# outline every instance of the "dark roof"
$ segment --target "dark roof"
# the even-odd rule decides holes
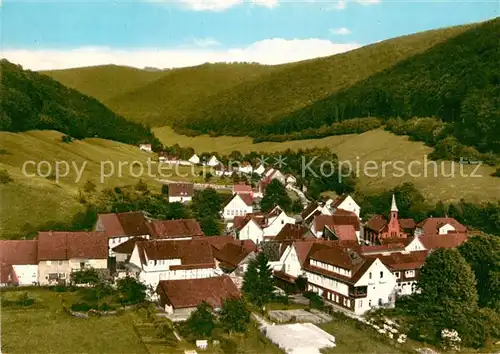
[[[224,245],[221,249],[214,249],[214,257],[220,262],[219,267],[229,270],[233,270],[251,253],[243,243],[244,242],[240,242],[240,244],[232,243],[228,243]]]
[[[334,208],[338,208],[338,206],[349,196],[347,195],[343,195],[341,196],[336,198],[336,199],[332,204],[331,206]]]
[[[404,270],[417,269],[421,267],[425,262],[425,260],[429,252],[427,251],[414,251],[416,252],[404,253],[393,253],[389,255],[385,256],[379,256],[379,258],[386,266],[392,270]]]
[[[247,206],[252,206],[253,204],[253,198],[251,194],[238,194],[239,196],[244,202]]]
[[[310,204],[301,212],[301,216],[303,220],[304,220],[314,212],[319,206],[320,205],[316,202],[314,202]]]
[[[98,216],[103,225],[105,234],[109,237],[132,236],[138,236],[149,235],[150,231],[146,224],[146,218],[142,212],[126,212],[122,213],[117,213],[99,214]]]
[[[214,308],[220,308],[224,300],[230,298],[238,298],[242,295],[231,279],[227,276],[220,276],[214,277],[198,279],[180,280],[172,280],[160,281],[157,288],[157,293],[164,294],[168,302],[174,309],[187,308],[192,308],[198,306],[201,302],[206,302]]]
[[[301,240],[307,237],[314,237],[310,232],[308,228],[302,225],[296,224],[286,223],[282,228],[278,234],[272,239],[277,242],[292,241]]]
[[[169,183],[168,186],[168,196],[171,197],[189,197],[193,195],[194,189],[194,184],[190,183]]]
[[[333,225],[333,228],[329,230],[333,232],[334,232],[338,239],[342,241],[358,241],[358,240],[354,226],[350,225]],[[324,226],[327,227],[329,226]]]
[[[388,222],[385,216],[377,214],[378,215],[373,215],[365,225],[365,228],[367,228],[371,230],[379,232],[380,231],[386,226]]]
[[[467,241],[467,234],[459,232],[449,232],[448,234],[440,235],[427,235],[425,234],[418,237],[426,249],[430,250],[440,248],[455,248],[459,246],[463,243]]]
[[[315,217],[314,221],[316,230],[323,230],[324,226],[328,226],[333,227],[334,225],[338,226],[343,225],[352,225],[356,231],[360,231],[360,222],[358,217],[353,213],[349,215],[319,215]]]
[[[252,188],[250,185],[239,183],[241,184],[235,184],[233,187],[233,193],[240,194],[252,194],[253,192]]]
[[[406,229],[415,229],[416,227],[416,223],[414,219],[408,218],[398,219],[401,228]]]
[[[149,221],[147,224],[150,230],[152,237],[161,239],[168,238],[191,237],[199,237],[204,236],[204,234],[199,223],[194,219],[181,219],[177,220],[157,220]]]
[[[423,235],[428,236],[437,235],[439,231],[439,228],[447,224],[452,225],[455,229],[456,232],[463,233],[467,233],[467,228],[463,225],[459,223],[456,219],[448,217],[443,217],[435,218],[431,217],[426,219],[417,225],[423,229]]]
[[[101,232],[39,232],[38,237],[38,261],[53,260],[68,260],[73,258],[94,259],[106,259],[108,256],[108,240],[105,234]]]
[[[37,264],[38,262],[37,252],[38,246],[38,240],[0,240],[0,263],[7,265],[22,265]]]

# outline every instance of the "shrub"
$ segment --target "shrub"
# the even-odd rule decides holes
[[[0,184],[7,184],[11,182],[13,182],[13,178],[10,175],[8,171],[4,169],[5,170],[0,170]]]
[[[73,138],[69,135],[63,135],[61,138],[62,142],[67,143],[69,143],[73,141],[75,139]]]
[[[78,302],[80,303],[76,303],[71,306],[71,310],[77,312],[86,312],[90,310],[91,309],[93,309],[98,306],[94,305],[84,302]]]

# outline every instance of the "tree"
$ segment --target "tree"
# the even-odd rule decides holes
[[[210,215],[220,219],[220,213],[222,206],[222,200],[220,196],[215,189],[211,188],[206,188],[195,192],[192,199],[191,207],[195,215],[200,216],[205,216]]]
[[[219,236],[221,233],[222,227],[222,223],[217,219],[212,216],[208,215],[210,216],[204,216],[198,219],[200,225],[203,232],[206,236]]]
[[[168,184],[163,184],[162,187],[161,191],[163,195],[168,195],[168,189],[169,191]]]
[[[224,331],[231,333],[235,332],[239,333],[243,333],[247,331],[247,328],[250,321],[250,312],[242,298],[229,298],[224,301],[219,318],[220,324]]]
[[[208,183],[211,179],[213,176],[211,172],[207,172],[204,177],[204,181]]]
[[[214,320],[214,316],[211,307],[205,302],[203,302],[198,305],[196,311],[192,312],[186,323],[189,331],[197,336],[206,337],[210,337],[215,326]]]
[[[277,179],[273,179],[267,186],[265,190],[265,194],[260,203],[261,209],[265,212],[269,211],[277,205],[279,205],[282,209],[286,211],[291,211],[292,201],[285,188]]]
[[[72,272],[70,276],[71,280],[71,283],[76,284],[90,284],[94,285],[98,283],[100,279],[98,272],[94,268],[91,268],[87,269],[83,269],[78,271]]]
[[[306,290],[307,284],[307,278],[301,275],[300,275],[296,278],[295,283],[298,289],[302,292],[303,292]]]
[[[147,288],[144,284],[138,281],[132,277],[127,277],[117,280],[117,289],[120,294],[121,302],[127,304],[135,304],[144,302],[146,298],[146,294]]]
[[[250,262],[244,277],[244,280],[242,289],[246,294],[251,302],[260,307],[272,300],[274,293],[274,283],[272,270],[268,263],[268,260],[264,252],[260,252],[255,259]]]
[[[146,183],[142,180],[139,180],[135,186],[135,190],[141,192],[148,192],[148,187]]]
[[[461,337],[465,336],[468,319],[477,311],[478,297],[475,286],[476,281],[471,268],[457,249],[437,249],[428,256],[424,265],[421,269],[418,285],[421,292],[417,294],[419,310],[416,314],[416,328],[421,335],[425,335],[429,338],[436,340],[443,329],[453,329],[458,331]]]
[[[495,309],[500,310],[500,237],[488,235],[471,237],[466,243],[462,244],[459,248],[460,253],[471,267],[475,275],[477,282],[477,288],[479,299],[479,305],[482,307],[489,307]]]
[[[93,181],[89,180],[87,180],[84,185],[83,188],[84,192],[87,194],[91,194],[95,192],[96,190],[96,185]]]

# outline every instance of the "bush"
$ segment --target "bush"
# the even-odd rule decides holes
[[[0,184],[7,184],[11,182],[13,182],[13,178],[10,175],[8,171],[4,169],[5,170],[0,170]]]
[[[97,307],[101,311],[111,311],[116,310],[116,307],[108,304],[104,302],[105,303],[103,303]]]
[[[97,306],[96,304],[91,304],[84,302],[78,302],[80,303],[76,303],[71,306],[71,310],[77,312],[86,312],[90,310],[90,309],[94,309],[98,307]]]
[[[61,142],[68,143],[69,143],[73,141],[75,139],[73,138],[69,135],[63,135],[61,139],[63,141]]]

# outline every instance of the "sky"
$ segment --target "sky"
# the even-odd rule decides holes
[[[90,0],[30,0],[0,0],[2,47],[2,57],[33,70],[58,69],[105,64],[125,65],[142,68],[147,66],[161,68],[190,66],[210,62],[252,61],[267,64],[277,64],[336,54],[390,38],[436,28],[482,21],[499,16],[500,0],[442,0],[413,1],[409,0],[315,0],[293,1],[271,0]]]

